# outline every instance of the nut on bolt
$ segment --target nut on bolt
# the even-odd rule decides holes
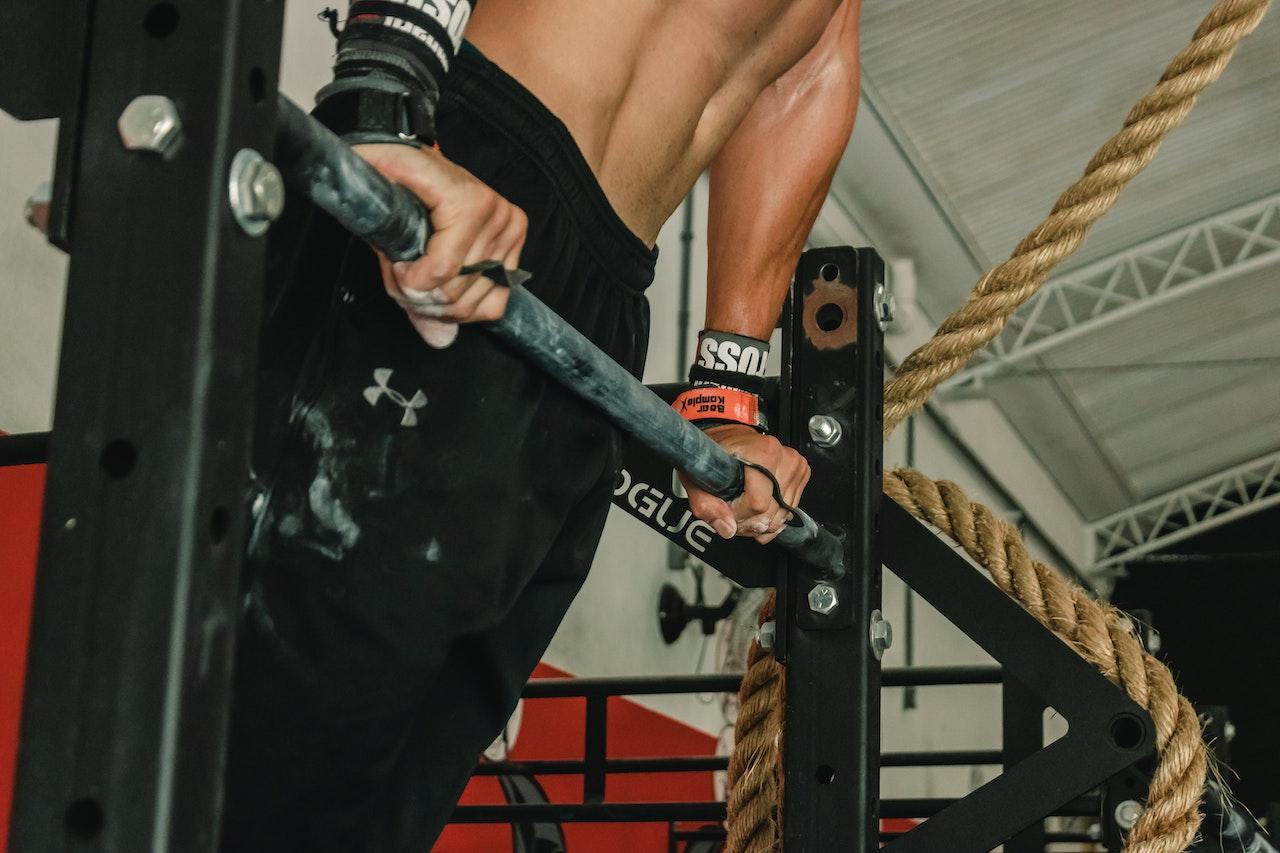
[[[124,147],[129,150],[155,152],[166,158],[177,150],[182,138],[182,125],[176,104],[164,95],[143,95],[134,98],[118,117],[117,128]]]
[[[823,615],[828,615],[834,611],[838,605],[838,594],[834,587],[826,583],[817,583],[808,593],[808,603],[811,611]]]
[[[285,189],[282,176],[277,168],[254,150],[246,148],[238,151],[231,164],[228,185],[230,207],[237,222],[244,231],[251,236],[261,236],[282,213],[285,200]]]
[[[1115,823],[1122,829],[1127,830],[1132,829],[1144,810],[1142,804],[1134,800],[1124,800],[1117,805],[1114,812]]]
[[[878,283],[874,293],[874,303],[877,322],[881,331],[885,330],[886,326],[894,321],[896,310],[896,300],[883,283]]]
[[[762,649],[771,650],[774,648],[776,640],[776,621],[767,621],[760,625],[757,632],[757,641]]]
[[[883,616],[882,612],[877,609],[872,612],[870,620],[870,644],[872,652],[876,660],[881,660],[884,654],[892,645],[893,640],[892,625]]]
[[[812,441],[819,446],[828,448],[836,445],[842,439],[842,429],[840,423],[835,418],[828,415],[814,415],[809,419],[808,426]]]

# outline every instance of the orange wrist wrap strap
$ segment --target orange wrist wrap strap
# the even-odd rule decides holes
[[[760,430],[765,430],[765,420],[761,411],[759,398],[754,394],[734,388],[709,385],[694,387],[678,395],[671,406],[682,416],[692,422],[712,420],[741,423]]]

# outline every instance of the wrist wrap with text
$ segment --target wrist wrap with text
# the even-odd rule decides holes
[[[473,0],[356,0],[350,3],[347,22],[339,36],[334,81],[318,92],[315,117],[352,144],[375,142],[399,142],[427,146],[435,142],[435,112],[443,82],[461,44],[463,33],[475,5]]]
[[[770,347],[768,342],[726,332],[704,330],[699,337],[694,364],[690,370],[689,377],[694,387],[678,396],[673,405],[681,415],[702,428],[732,423],[742,423],[763,432],[768,429],[760,399],[764,386],[764,378]]]

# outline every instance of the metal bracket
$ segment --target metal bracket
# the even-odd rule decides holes
[[[991,850],[1154,751],[1154,726],[1148,714],[1111,682],[994,585],[964,553],[890,499],[884,502],[879,517],[885,565],[1000,663],[1005,672],[1070,723],[1067,735],[1006,769],[1004,773],[885,846],[895,853],[942,850]]]

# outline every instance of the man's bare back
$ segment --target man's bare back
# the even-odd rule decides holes
[[[823,35],[842,3],[837,0],[606,0],[487,0],[479,4],[466,32],[469,40],[530,90],[567,125],[620,217],[644,240],[653,243],[660,228],[755,103],[763,90],[803,59]]]

